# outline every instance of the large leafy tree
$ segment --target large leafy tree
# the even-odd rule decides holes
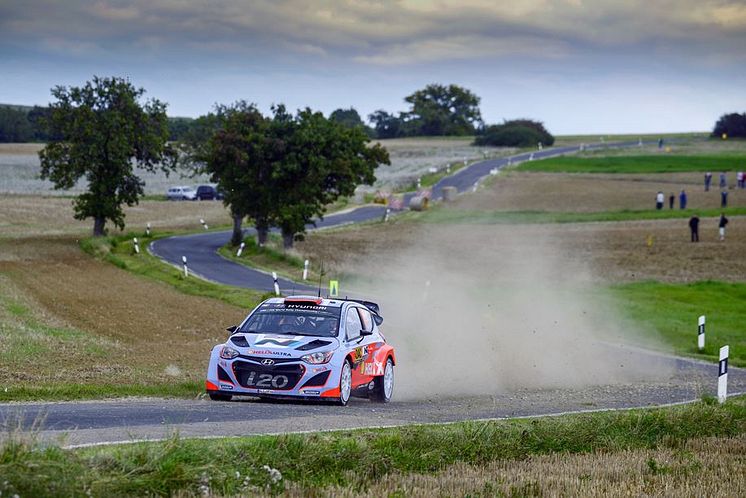
[[[51,94],[58,100],[51,105],[46,124],[53,138],[39,154],[41,162],[41,176],[52,181],[56,189],[71,189],[82,177],[88,182],[88,190],[74,199],[75,219],[94,218],[93,236],[104,235],[107,220],[124,229],[124,215],[122,204],[130,206],[137,203],[143,192],[144,183],[134,172],[135,165],[149,171],[161,169],[167,173],[175,167],[175,153],[167,143],[168,134],[166,105],[155,99],[140,103],[145,90],[136,88],[127,79],[95,77],[81,87],[54,87]]]
[[[302,239],[307,225],[316,217],[323,217],[327,205],[344,196],[352,195],[359,184],[372,184],[375,180],[375,170],[379,164],[390,164],[388,153],[379,143],[369,147],[369,138],[361,127],[348,128],[309,109],[302,110],[291,120],[283,108],[281,113],[275,112],[274,121],[277,139],[281,139],[285,149],[274,166],[272,175],[275,192],[279,194],[276,200],[277,210],[273,219],[281,230],[285,249],[292,247],[293,241]]]
[[[242,241],[242,222],[247,216],[254,220],[260,245],[265,242],[269,228],[273,193],[270,178],[273,156],[277,148],[270,134],[271,120],[264,117],[255,106],[244,101],[240,101],[230,106],[216,106],[216,112],[198,118],[182,145],[185,161],[191,165],[196,172],[209,174],[224,194],[224,203],[230,210],[233,222],[232,244],[237,245]]]
[[[435,135],[470,135],[474,133],[475,128],[481,121],[481,114],[479,108],[480,98],[469,90],[453,84],[447,86],[438,84],[431,84],[406,97],[405,101],[411,105],[411,110],[404,115],[411,120],[419,134],[430,136]]]

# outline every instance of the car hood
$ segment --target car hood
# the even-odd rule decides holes
[[[339,345],[337,338],[312,336],[297,336],[282,334],[262,334],[241,333],[232,335],[228,342],[231,347],[239,347],[242,354],[261,356],[272,356],[299,357],[315,351],[327,351],[331,349],[336,349]]]

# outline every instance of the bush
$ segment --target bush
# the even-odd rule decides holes
[[[530,147],[536,146],[539,142],[546,146],[551,146],[554,142],[554,138],[545,128],[541,122],[524,119],[520,120],[515,120],[507,121],[500,125],[493,125],[489,126],[475,139],[474,144],[481,146],[488,145],[497,146]]]
[[[721,137],[725,132],[728,137],[737,137],[746,138],[746,113],[741,114],[735,113],[725,114],[721,116],[715,125],[712,136],[717,137]]]

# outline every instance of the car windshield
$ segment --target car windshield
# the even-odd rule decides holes
[[[326,337],[337,337],[341,307],[309,306],[282,303],[284,304],[263,304],[241,327],[238,332],[249,333],[296,335]]]

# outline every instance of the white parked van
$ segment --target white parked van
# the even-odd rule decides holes
[[[189,186],[178,186],[169,188],[167,192],[167,200],[196,200],[197,196],[197,192],[193,187]]]

